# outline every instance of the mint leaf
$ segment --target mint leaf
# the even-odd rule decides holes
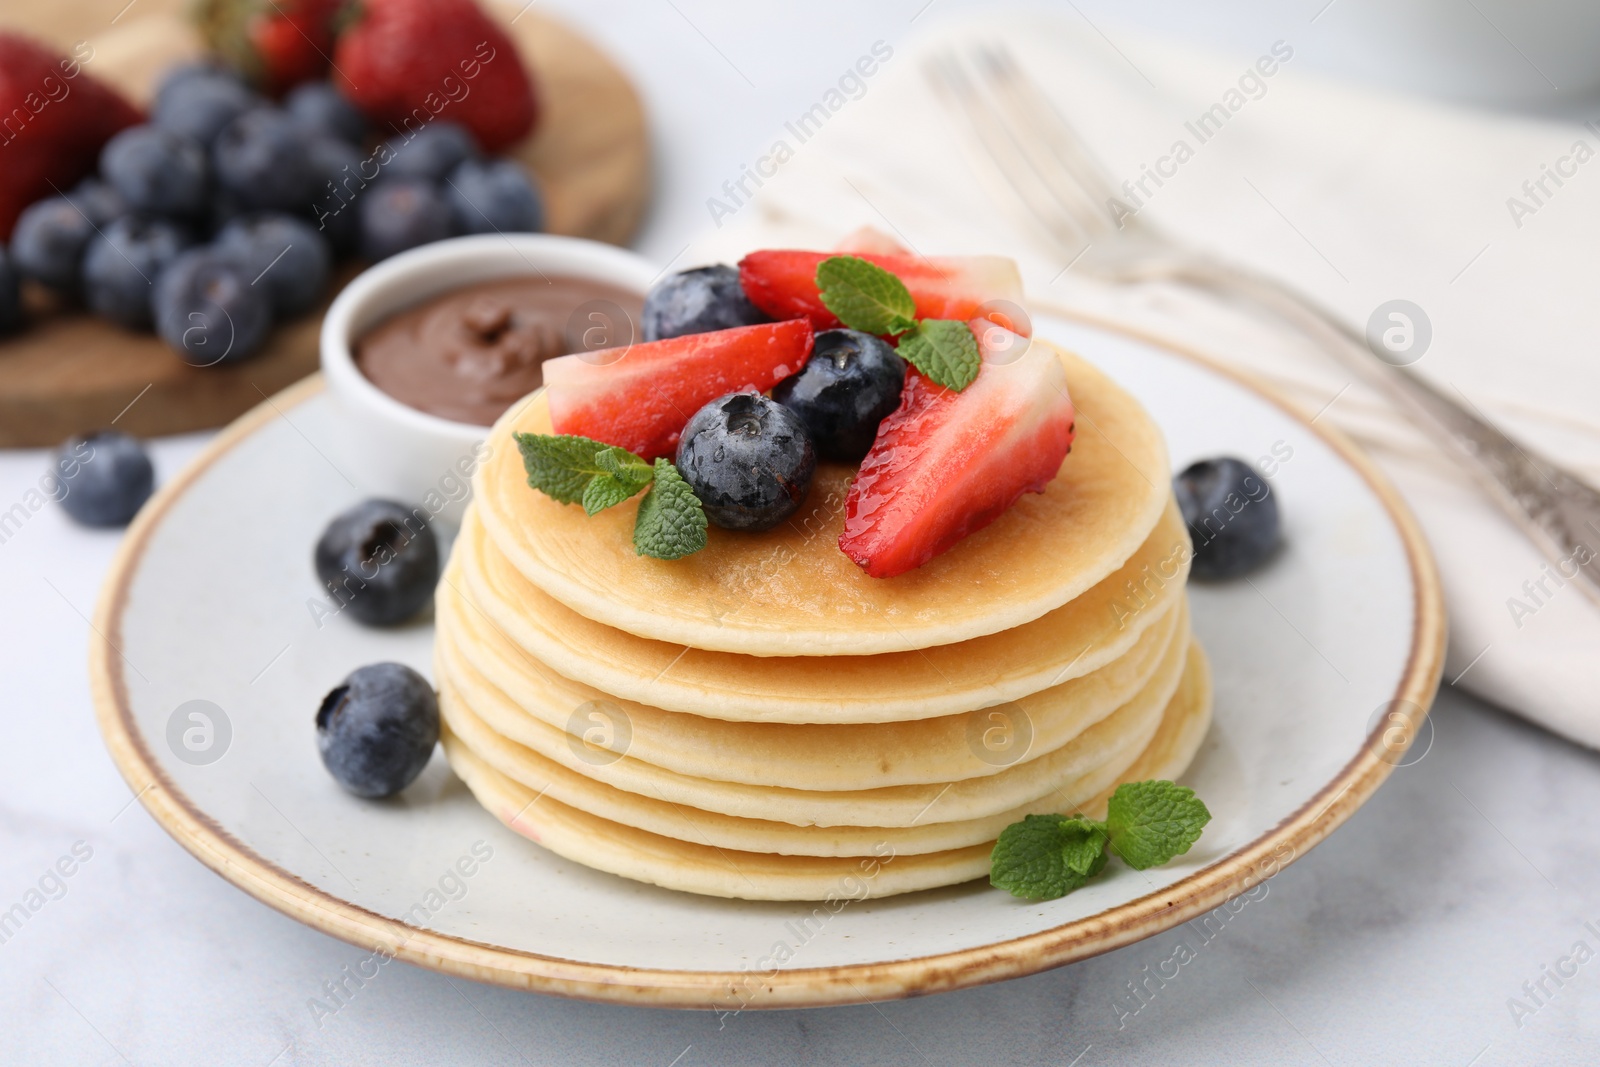
[[[846,327],[877,335],[894,335],[910,329],[915,325],[915,302],[903,282],[892,273],[864,259],[854,256],[832,256],[820,262],[814,275],[821,301]]]
[[[609,474],[604,474],[593,477],[583,492],[581,502],[587,514],[592,515],[623,502],[636,494],[640,487],[626,483]]]
[[[991,884],[1021,898],[1039,900],[1056,899],[1079,887],[1104,867],[1106,835],[1098,824],[1079,818],[1066,819],[1056,815],[1030,815],[1002,831],[991,855]]]
[[[575,503],[581,500],[592,478],[606,472],[596,462],[597,453],[612,448],[602,442],[576,435],[544,435],[520,433],[514,435],[522,455],[530,486],[563,503]]]
[[[608,446],[594,456],[597,467],[624,484],[631,485],[635,491],[649,485],[654,478],[654,468],[638,456],[618,446]]]
[[[706,532],[708,523],[701,503],[670,460],[659,458],[654,463],[654,485],[639,504],[634,531],[634,544],[637,554],[667,560],[677,559],[704,548],[707,542]]]
[[[582,495],[582,503],[587,513],[591,515],[629,499],[653,481],[654,469],[639,457],[619,447],[611,446],[597,453],[594,458],[595,465],[604,472],[593,476]]]
[[[915,330],[899,340],[898,353],[927,377],[941,386],[960,391],[975,379],[980,369],[981,359],[976,340],[967,324],[961,321],[928,319],[919,323]]]
[[[1106,847],[1108,837],[1104,824],[1078,816],[1062,821],[1062,829],[1067,838],[1063,847],[1063,857],[1068,869],[1079,875],[1091,876],[1103,868],[1107,858]]]
[[[1161,865],[1186,852],[1199,837],[1212,815],[1191,789],[1163,780],[1153,780],[1120,785],[1110,798],[1106,823],[1111,849],[1133,868],[1142,869]]]

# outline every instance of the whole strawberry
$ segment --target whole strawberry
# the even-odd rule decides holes
[[[537,122],[540,108],[534,86],[507,32],[472,0],[360,0],[356,13],[339,38],[334,60],[336,85],[380,128],[392,131],[412,130],[436,117],[452,120],[470,129],[485,152],[498,153],[530,134]]]
[[[344,0],[196,0],[191,9],[192,18],[208,46],[245,75],[260,90],[276,97],[297,84],[322,76],[327,69]]]
[[[142,120],[141,113],[115,91],[88,74],[81,65],[93,55],[88,46],[80,44],[72,56],[64,56],[23,36],[0,32],[0,154],[0,240],[8,239],[18,216],[32,202],[65,190],[91,171],[103,144],[115,133]]]

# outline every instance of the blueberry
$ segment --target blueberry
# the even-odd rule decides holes
[[[361,252],[365,259],[376,261],[417,246],[451,237],[454,231],[450,208],[436,187],[427,182],[411,179],[386,180],[364,192],[357,203],[361,222]]]
[[[360,220],[356,200],[369,183],[376,165],[353,145],[330,137],[316,137],[307,146],[308,159],[316,177],[316,186],[309,217],[338,256],[352,255],[358,250],[360,242]]]
[[[431,599],[439,574],[438,542],[421,512],[391,501],[373,499],[362,502],[332,518],[314,549],[314,566],[319,579],[342,608],[347,606],[358,621],[371,625],[385,626],[401,623],[415,615]]]
[[[742,530],[766,530],[778,525],[798,508],[809,487],[817,459],[805,424],[789,409],[758,393],[731,393],[705,405],[689,421],[682,434],[676,456],[677,469],[699,498],[710,521],[722,528]]]
[[[201,68],[191,68],[188,74],[163,83],[152,108],[151,120],[155,125],[183,136],[204,148],[209,148],[223,129],[242,114],[265,105],[265,101],[232,77]]]
[[[684,335],[768,322],[769,318],[746,299],[736,269],[725,265],[716,265],[687,270],[668,277],[655,285],[646,296],[642,316],[643,340],[655,341]]]
[[[905,363],[888,343],[873,335],[846,329],[832,329],[816,334],[812,355],[801,371],[779,383],[772,391],[773,398],[798,415],[809,431],[819,455],[824,459],[847,463],[858,463],[872,447],[880,421],[898,406],[905,375]]]
[[[440,732],[439,708],[433,689],[422,675],[399,663],[386,662],[360,667],[324,697],[315,717],[318,750],[327,769],[343,788],[357,796],[376,799],[393,796],[415,780],[429,761]]]
[[[56,450],[49,473],[59,480],[59,502],[70,517],[81,524],[94,527],[113,527],[127,524],[153,492],[155,471],[146,451],[136,439],[118,431],[107,430],[69,439]]]
[[[462,161],[479,158],[480,154],[476,141],[466,128],[454,122],[435,120],[419,128],[410,135],[399,135],[388,140],[379,153],[383,177],[398,179],[419,179],[440,184]]]
[[[85,179],[65,195],[96,227],[103,227],[130,211],[129,206],[124,198],[107,182],[99,178],[92,177]]]
[[[1173,486],[1184,520],[1188,524],[1194,547],[1192,575],[1202,578],[1233,578],[1254,570],[1273,554],[1282,537],[1277,499],[1270,486],[1251,466],[1231,456],[1194,462],[1174,478]]]
[[[333,137],[358,146],[366,135],[367,123],[361,112],[329,83],[313,81],[301,84],[290,92],[283,101],[283,107],[291,117],[310,132]]]
[[[124,129],[105,144],[100,156],[100,172],[132,210],[176,217],[198,216],[204,213],[209,185],[208,166],[204,150],[194,140],[162,127],[144,125]]]
[[[265,289],[270,299],[274,315],[281,319],[300,315],[315,305],[326,287],[331,270],[332,257],[326,241],[310,223],[283,214],[261,214],[234,219],[222,228],[215,240],[216,247],[239,263],[251,285]]]
[[[19,275],[5,249],[0,246],[0,334],[12,333],[21,328],[23,322],[20,299],[20,282]]]
[[[258,108],[239,115],[219,133],[212,147],[213,166],[220,186],[235,197],[246,209],[307,213],[318,192],[317,174],[306,150],[307,135],[300,125],[278,109]]]
[[[237,70],[214,56],[204,56],[197,59],[175,65],[167,69],[157,83],[154,97],[158,105],[168,95],[190,80],[200,78],[218,78],[231,81],[241,86],[246,84]]]
[[[95,223],[68,197],[53,197],[30,204],[18,218],[12,237],[11,253],[16,267],[21,275],[62,293],[76,293],[85,248],[95,235]]]
[[[543,205],[524,167],[512,160],[477,161],[469,159],[458,165],[447,178],[446,195],[452,208],[458,231],[469,234],[499,232],[539,232],[543,223]]]
[[[144,328],[151,324],[151,301],[153,284],[162,272],[191,242],[187,230],[171,221],[142,215],[128,215],[116,220],[90,241],[83,260],[83,291],[88,307],[97,314],[130,328]]]
[[[237,362],[255,353],[265,341],[273,324],[271,299],[264,285],[252,285],[250,270],[226,251],[211,246],[185,251],[160,274],[151,299],[152,314],[160,337],[188,364],[204,367]]]

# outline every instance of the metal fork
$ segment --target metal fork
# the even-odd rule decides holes
[[[1600,604],[1600,498],[1600,493],[1560,466],[1532,452],[1404,366],[1382,360],[1361,335],[1333,313],[1284,284],[1181,245],[1117,201],[1113,187],[1078,135],[1005,48],[984,45],[963,56],[949,51],[927,60],[925,71],[945,107],[966,127],[997,175],[1042,234],[1084,274],[1115,283],[1178,282],[1264,310],[1308,334],[1349,369],[1394,400],[1472,474],[1483,490],[1503,508],[1567,579],[1582,575],[1581,587]]]

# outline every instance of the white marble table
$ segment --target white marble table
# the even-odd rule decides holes
[[[1600,853],[1591,813],[1600,811],[1600,759],[1447,688],[1434,711],[1434,745],[1328,841],[1278,877],[1218,935],[1183,928],[1086,963],[1011,983],[917,1001],[731,1018],[590,1005],[484,987],[394,963],[319,1024],[307,1004],[366,953],[307,929],[255,902],[203,868],[153,824],[110,764],[92,720],[84,668],[89,612],[118,535],[74,529],[52,506],[0,545],[0,664],[7,743],[0,746],[0,911],[44,883],[45,903],[0,945],[0,1064],[661,1064],[1150,1064],[1588,1064],[1600,1059],[1600,960],[1575,961],[1575,944],[1600,952]],[[768,15],[729,3],[556,3],[636,70],[653,112],[661,164],[657,208],[638,245],[665,262],[708,220],[704,199],[764,146],[769,132],[855,58],[861,41],[904,39],[925,0],[879,5],[811,4],[775,42]],[[1224,44],[1310,15],[1240,2],[1208,22],[1172,3],[1142,3],[1123,15]],[[21,497],[43,469],[42,452],[0,453],[0,511]],[[203,442],[199,436],[157,442],[158,477],[169,478]],[[1172,979],[1151,978],[1182,937],[1197,953]],[[921,19],[961,4],[940,0]],[[1109,4],[1082,5],[1097,20]]]

